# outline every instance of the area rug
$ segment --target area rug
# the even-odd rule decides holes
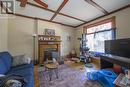
[[[103,87],[96,81],[91,81],[87,79],[87,77],[82,71],[76,70],[72,68],[71,68],[68,66],[64,64],[65,65],[60,65],[58,69],[59,78],[57,79],[55,74],[53,72],[52,81],[50,81],[49,76],[47,71],[45,71],[44,67],[39,67],[38,72],[39,70],[39,75],[40,87]]]

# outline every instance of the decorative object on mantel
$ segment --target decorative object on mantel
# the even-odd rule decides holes
[[[50,36],[55,36],[55,30],[51,29],[45,29],[45,35]]]
[[[43,35],[39,35],[38,38],[39,41],[57,41],[55,42],[60,41],[61,41],[59,36],[51,36]]]

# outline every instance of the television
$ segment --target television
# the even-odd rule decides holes
[[[126,39],[122,39],[110,40],[106,40],[105,43],[105,52],[106,54],[110,54],[118,56],[130,58],[130,38],[124,38]]]

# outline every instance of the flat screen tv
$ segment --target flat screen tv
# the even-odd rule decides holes
[[[127,39],[123,39],[109,40],[105,41],[105,53],[108,54],[117,55],[118,56],[130,58],[130,38],[125,38]]]

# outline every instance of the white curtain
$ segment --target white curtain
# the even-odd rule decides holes
[[[113,38],[113,30],[109,30],[111,31],[106,31],[92,34],[87,35],[87,38],[88,40],[87,44],[90,49],[90,51],[100,52],[104,53],[105,51],[104,41],[107,40],[112,40]]]

